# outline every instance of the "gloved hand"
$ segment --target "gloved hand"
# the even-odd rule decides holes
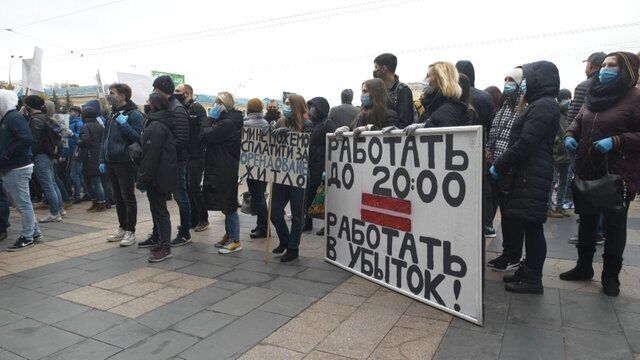
[[[404,128],[404,130],[403,130],[407,136],[410,136],[414,134],[417,129],[420,129],[425,127],[426,126],[422,123],[417,123],[415,124],[411,124]]]
[[[391,131],[399,129],[397,127],[393,126],[387,126],[389,127],[385,127],[381,130],[383,134],[389,134]]]
[[[567,152],[572,155],[575,154],[578,144],[574,137],[568,136],[564,138],[564,145]]]
[[[492,178],[492,179],[497,180],[500,178],[499,174],[493,165],[492,165],[489,170],[490,174]]]
[[[268,134],[271,130],[271,127],[267,124],[260,128],[261,134],[264,135]]]
[[[100,163],[99,166],[99,171],[101,174],[105,174],[106,172],[106,167],[105,163]]]
[[[608,137],[594,142],[593,145],[594,145],[596,150],[603,154],[605,154],[611,150],[612,150],[614,144],[613,139],[612,137]]]
[[[146,183],[144,183],[138,182],[135,187],[143,193],[145,193],[147,191],[148,187]]]
[[[342,139],[344,135],[344,133],[349,131],[350,130],[348,126],[343,126],[341,127],[340,127],[335,130],[334,134],[338,139]]]
[[[127,122],[128,118],[128,116],[123,114],[121,114],[116,117],[116,121],[121,125],[122,125]]]
[[[278,128],[271,131],[271,135],[274,137],[277,137],[286,136],[289,132],[290,131],[288,127],[280,127],[282,128]]]
[[[368,124],[368,125],[357,127],[353,130],[354,136],[355,137],[360,137],[363,131],[370,131],[372,130],[374,126],[372,124]]]

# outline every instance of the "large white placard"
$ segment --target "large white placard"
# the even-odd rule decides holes
[[[245,176],[250,179],[298,187],[306,188],[308,172],[308,164],[310,137],[309,133],[290,132],[283,136],[273,136],[270,131],[255,128],[243,127],[242,134],[239,173],[240,177]]]
[[[482,196],[482,128],[478,126],[418,130],[412,137],[398,132],[383,136],[381,132],[365,132],[362,137],[356,138],[348,134],[342,140],[328,135],[326,174],[326,260],[365,278],[477,324],[482,324],[483,273]]]
[[[117,72],[118,82],[127,84],[131,87],[132,91],[132,95],[131,99],[136,105],[140,106],[145,105],[149,97],[153,90],[153,82],[155,78],[146,75],[127,73]]]

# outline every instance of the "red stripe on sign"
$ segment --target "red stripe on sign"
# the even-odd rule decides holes
[[[411,214],[411,203],[410,201],[376,195],[364,193],[362,195],[362,205],[364,205],[397,212],[407,214]]]
[[[411,232],[411,220],[407,218],[400,217],[381,213],[363,209],[361,209],[361,215],[362,221],[371,223],[386,227],[395,229],[406,232]]]

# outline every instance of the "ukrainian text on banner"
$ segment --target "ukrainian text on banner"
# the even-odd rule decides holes
[[[482,191],[482,128],[477,126],[455,128],[423,129],[410,136],[401,135],[401,132],[385,135],[380,132],[366,132],[359,139],[349,135],[340,140],[330,135],[327,142],[326,193],[326,260],[349,271],[401,293],[475,323],[482,324],[482,267],[483,241],[481,227]]]
[[[243,127],[242,134],[239,173],[241,177],[246,175],[247,179],[252,179],[297,187],[306,188],[308,169],[308,154],[310,139],[310,134],[306,133],[290,132],[285,135],[273,136],[270,131],[255,128]]]

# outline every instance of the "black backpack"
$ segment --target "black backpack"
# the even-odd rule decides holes
[[[43,139],[42,140],[43,151],[50,157],[54,159],[58,159],[62,150],[63,144],[61,135],[62,129],[57,123],[47,118],[45,121],[45,124],[42,135]]]

